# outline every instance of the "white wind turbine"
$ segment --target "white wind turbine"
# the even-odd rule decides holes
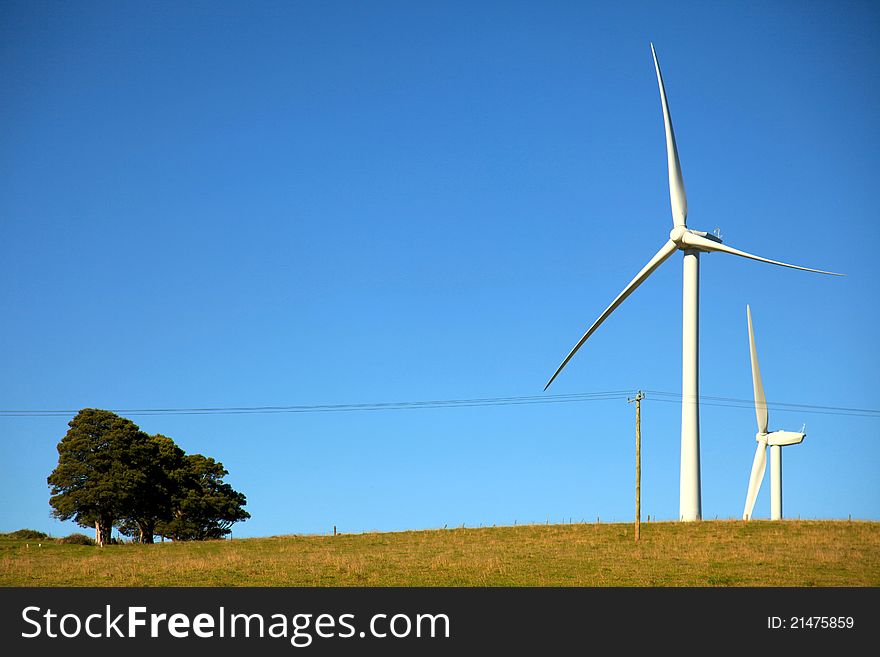
[[[771,458],[771,520],[778,520],[782,518],[782,472],[781,447],[802,443],[806,434],[802,432],[778,431],[768,433],[769,416],[757,357],[751,313],[747,304],[747,312],[753,385],[758,431],[755,438],[758,444],[751,471],[744,511],[743,520],[751,520],[754,505],[766,470],[766,448],[770,446]]]
[[[701,497],[699,443],[699,390],[698,381],[699,253],[704,252],[717,252],[726,253],[776,265],[825,274],[840,275],[830,272],[787,264],[750,254],[724,245],[719,237],[705,232],[689,229],[686,225],[687,203],[681,168],[662,76],[654,47],[651,43],[652,52],[659,88],[665,128],[669,185],[673,224],[668,240],[589,328],[562,362],[544,388],[546,390],[582,345],[625,299],[677,250],[684,251],[682,354],[682,401],[680,475],[680,519],[688,521],[701,519]]]

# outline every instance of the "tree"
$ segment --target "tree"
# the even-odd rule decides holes
[[[138,488],[139,494],[132,499],[117,524],[120,533],[137,538],[139,543],[153,543],[157,522],[172,519],[174,500],[183,484],[181,473],[184,464],[185,452],[170,438],[161,434],[156,434],[136,446],[131,456],[133,462],[138,463]]]
[[[139,469],[145,454],[144,443],[150,439],[131,421],[106,410],[88,408],[80,411],[69,423],[69,429],[57,446],[59,457],[58,464],[47,480],[51,488],[50,504],[53,508],[53,515],[62,520],[72,519],[83,527],[96,526],[98,545],[110,543],[112,526],[116,520],[129,514],[133,499],[142,491],[144,478]]]
[[[150,436],[143,432],[132,422],[109,411],[89,408],[81,410],[69,423],[69,429],[58,445],[59,463],[48,479],[52,492],[50,501],[55,517],[65,520],[73,518],[81,526],[96,526],[98,545],[110,544],[112,527],[116,525],[124,535],[136,537],[142,543],[152,543],[156,534],[179,540],[202,540],[229,535],[231,524],[251,517],[243,508],[247,499],[222,480],[228,473],[220,462],[198,454],[188,456],[169,438],[160,434]]]
[[[158,534],[176,540],[201,540],[222,538],[231,533],[232,523],[249,519],[250,514],[242,508],[246,503],[246,496],[234,490],[223,478],[228,472],[221,463],[199,454],[185,455],[183,467],[174,474],[180,486],[173,502],[174,512],[171,520],[157,523],[156,530]]]

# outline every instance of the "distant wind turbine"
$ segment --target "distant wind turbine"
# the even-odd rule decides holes
[[[771,520],[778,520],[782,518],[782,474],[781,447],[802,443],[806,434],[802,432],[778,431],[768,433],[769,416],[758,361],[750,308],[747,304],[747,313],[753,386],[758,430],[756,437],[758,444],[751,471],[743,517],[744,520],[750,520],[766,469],[766,448],[770,446],[771,458]]]
[[[684,251],[682,355],[682,400],[680,482],[680,519],[687,521],[701,519],[701,500],[699,438],[698,336],[699,296],[699,253],[704,252],[722,252],[785,267],[824,274],[841,275],[825,271],[792,265],[746,253],[723,244],[719,236],[686,228],[687,202],[680,163],[664,85],[656,53],[651,43],[652,52],[659,89],[665,129],[669,185],[673,225],[668,240],[589,328],[562,362],[544,388],[546,390],[578,350],[615,309],[665,261],[678,250]]]

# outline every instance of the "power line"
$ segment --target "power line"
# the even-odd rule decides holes
[[[189,415],[295,413],[344,412],[473,407],[578,402],[624,398],[628,391],[607,391],[595,393],[577,393],[562,395],[485,398],[366,403],[354,404],[329,404],[274,406],[230,407],[107,409],[117,413],[131,415]],[[74,414],[79,411],[68,409],[51,410],[0,410],[0,416],[15,417],[30,417],[63,416]]]
[[[481,398],[340,404],[282,405],[176,408],[137,408],[107,409],[119,414],[134,416],[267,414],[292,413],[325,413],[436,409],[574,403],[597,401],[624,400],[635,393],[634,389],[585,393]],[[880,410],[777,402],[768,402],[768,408],[783,411],[792,411],[821,414],[880,418]],[[79,409],[50,409],[34,410],[21,409],[17,410],[0,410],[0,417],[50,417],[75,415]],[[754,400],[700,395],[700,405],[740,408],[754,408]],[[646,400],[674,403],[681,403],[682,393],[646,390]]]
[[[767,408],[781,411],[804,412],[818,414],[857,416],[864,417],[880,417],[880,410],[831,406],[776,402],[767,402]],[[700,405],[740,408],[754,408],[754,400],[700,395]],[[644,391],[650,394],[653,401],[680,403],[682,399],[681,393],[675,393],[660,391]]]

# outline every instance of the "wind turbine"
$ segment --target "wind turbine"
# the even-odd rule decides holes
[[[743,520],[751,520],[754,505],[766,470],[766,448],[770,446],[771,458],[771,520],[780,520],[782,516],[782,474],[781,447],[802,443],[806,434],[802,432],[776,431],[768,434],[768,411],[757,356],[750,308],[747,304],[747,313],[752,374],[758,431],[755,438],[758,444],[751,471],[744,511]]]
[[[664,121],[670,196],[673,224],[668,240],[593,323],[562,362],[544,388],[548,388],[577,351],[604,321],[665,261],[676,251],[683,251],[682,390],[680,477],[680,519],[686,521],[699,520],[701,516],[701,489],[700,485],[698,351],[699,323],[699,257],[702,252],[721,252],[785,267],[824,274],[841,275],[825,271],[792,265],[750,254],[723,244],[720,237],[706,232],[689,229],[686,224],[687,202],[677,147],[663,80],[655,50],[651,44]]]

